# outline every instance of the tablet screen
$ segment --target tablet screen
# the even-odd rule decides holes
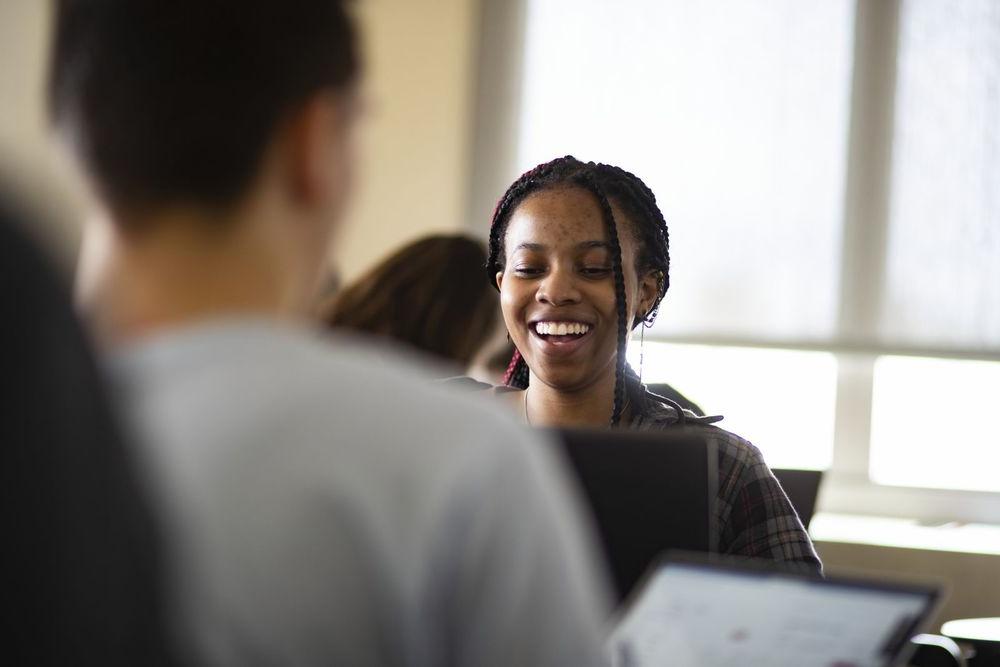
[[[609,638],[615,667],[648,667],[659,665],[711,667],[729,665],[784,667],[883,667],[894,662],[932,608],[936,591],[839,582],[764,572],[747,572],[682,563],[666,563],[657,568]]]

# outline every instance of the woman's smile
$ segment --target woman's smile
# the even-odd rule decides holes
[[[595,327],[591,324],[583,321],[553,318],[529,322],[527,328],[533,345],[537,347],[540,353],[548,356],[566,358],[575,354],[590,341]]]

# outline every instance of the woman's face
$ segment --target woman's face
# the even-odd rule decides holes
[[[531,369],[533,377],[554,388],[570,392],[583,390],[614,374],[617,349],[617,314],[611,251],[608,232],[595,196],[580,188],[567,186],[534,193],[519,204],[509,220],[505,240],[505,270],[496,276],[505,323],[513,341]],[[636,270],[637,247],[631,223],[612,201],[612,208],[618,227],[625,283],[627,323],[632,323],[636,312],[647,313],[657,294],[656,273],[650,272],[640,278]]]

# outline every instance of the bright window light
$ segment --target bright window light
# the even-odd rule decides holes
[[[769,466],[778,468],[827,469],[832,459],[837,377],[836,361],[832,353],[673,344],[646,342],[642,365],[642,377],[645,384],[666,382],[696,403],[708,414],[722,414],[726,418],[718,425],[747,439],[761,449]],[[640,365],[640,344],[635,340],[629,349],[628,359],[638,372]]]
[[[871,478],[877,483],[890,485],[1000,492],[1000,433],[997,429],[997,405],[1000,394],[1000,363],[992,362],[886,356],[878,359],[875,366],[870,465]]]
[[[855,2],[851,0],[632,0],[626,3],[603,0],[528,0],[518,165],[522,170],[563,155],[617,164],[639,175],[654,191],[670,227],[672,288],[656,329],[674,335],[696,336],[708,333],[770,340],[823,339],[836,333]]]
[[[884,304],[880,325],[882,339],[922,346],[983,350],[1000,350],[1000,204],[1000,68],[1000,4],[995,0],[964,0],[950,3],[937,0],[908,0],[901,4],[899,47],[893,147],[893,169]]]

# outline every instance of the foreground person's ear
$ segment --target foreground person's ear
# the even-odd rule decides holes
[[[315,205],[330,197],[333,179],[331,154],[340,139],[337,135],[344,130],[346,120],[340,116],[348,112],[337,95],[330,93],[316,94],[299,107],[288,119],[279,133],[277,144],[284,153],[284,161],[287,167],[289,193],[295,199],[306,205]]]

